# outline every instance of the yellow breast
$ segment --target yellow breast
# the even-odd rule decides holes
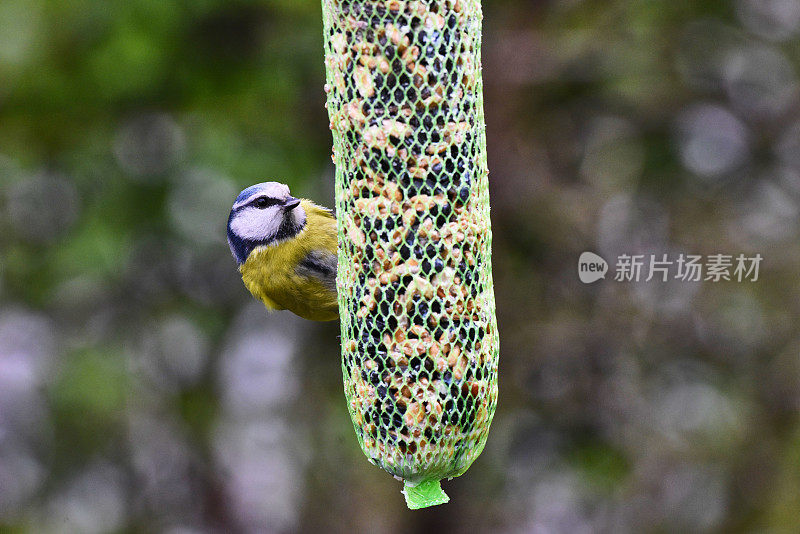
[[[337,250],[337,235],[335,218],[326,210],[307,200],[303,199],[300,206],[306,211],[307,220],[304,228],[297,236],[272,245],[258,247],[251,252],[246,261],[240,268],[244,284],[251,293],[258,298],[270,309],[286,309],[306,319],[321,321],[338,319],[338,306],[336,290],[315,277],[298,274],[297,266],[313,251],[328,251],[336,256]]]

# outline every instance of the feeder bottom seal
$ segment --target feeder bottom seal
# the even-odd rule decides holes
[[[439,480],[427,480],[413,486],[407,480],[402,491],[405,497],[407,505],[409,509],[418,509],[443,504],[449,502],[449,498],[442,489]]]

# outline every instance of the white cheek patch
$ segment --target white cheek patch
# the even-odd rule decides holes
[[[243,210],[236,214],[231,223],[231,229],[234,234],[245,240],[254,241],[259,241],[266,240],[276,234],[282,222],[282,216],[280,207],[272,207],[263,210],[251,207]]]
[[[304,210],[299,206],[292,210],[292,214],[293,220],[295,224],[298,228],[304,226],[306,221],[306,214]]]

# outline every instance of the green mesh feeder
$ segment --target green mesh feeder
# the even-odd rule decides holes
[[[403,481],[408,507],[419,508],[448,502],[439,480],[462,475],[483,450],[497,403],[498,344],[491,267],[491,237],[480,60],[481,8],[479,0],[323,0],[327,104],[333,134],[339,245],[338,285],[345,394],[359,443],[370,461]]]

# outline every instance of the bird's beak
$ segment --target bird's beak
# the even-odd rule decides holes
[[[289,196],[284,202],[284,209],[288,211],[291,210],[300,204],[301,200],[297,198]]]

